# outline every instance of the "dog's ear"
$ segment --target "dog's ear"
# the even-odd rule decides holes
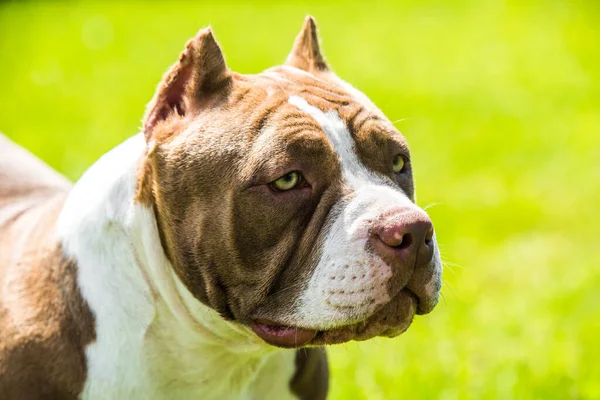
[[[184,51],[180,54],[179,59],[167,72],[159,85],[153,98],[147,107],[143,122],[143,130],[147,140],[151,137],[152,130],[158,122],[164,120],[174,112],[182,116],[200,108],[217,93],[228,88],[231,84],[231,72],[227,67],[221,50],[212,33],[211,28],[204,28],[197,33],[195,37],[188,41]]]
[[[307,16],[300,32],[296,38],[291,52],[287,58],[285,64],[290,65],[311,73],[326,72],[330,70],[320,50],[317,28],[315,19],[311,16]]]

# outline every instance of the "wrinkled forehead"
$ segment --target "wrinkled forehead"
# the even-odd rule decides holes
[[[257,140],[259,149],[267,149],[275,142],[273,136],[279,137],[284,136],[288,146],[301,141],[307,147],[316,147],[316,143],[327,143],[331,146],[339,148],[342,142],[352,141],[352,147],[377,146],[391,140],[398,147],[407,148],[406,143],[403,137],[377,107],[363,94],[332,74],[321,78],[293,67],[280,66],[251,77],[242,77],[242,91],[253,109],[251,113],[252,117],[247,120],[251,125],[251,130],[263,136]],[[349,137],[340,137],[339,132],[346,132]]]
[[[313,106],[325,112],[334,111],[350,125],[362,124],[369,121],[375,124],[388,125],[393,131],[393,127],[381,112],[365,95],[332,74],[324,74],[316,76],[296,68],[287,66],[280,66],[268,70],[256,76],[256,84],[263,86],[268,96],[276,97],[283,102],[291,96],[300,97]]]

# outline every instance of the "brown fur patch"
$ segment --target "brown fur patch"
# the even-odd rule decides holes
[[[82,389],[86,376],[85,346],[95,340],[94,319],[77,286],[75,262],[65,258],[58,240],[54,234],[56,220],[70,187],[67,181],[22,149],[0,136],[0,183],[0,392],[2,399],[77,398]]]
[[[302,400],[325,400],[328,392],[328,381],[329,375],[327,358],[326,353],[324,348],[307,348],[296,351],[296,371],[290,382],[290,387],[295,395]]]

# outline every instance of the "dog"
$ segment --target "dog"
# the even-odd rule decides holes
[[[201,30],[187,44],[176,63],[166,72],[145,112],[142,131],[100,158],[74,186],[26,151],[2,136],[0,140],[0,398],[5,399],[324,399],[329,386],[326,345],[381,336],[394,337],[407,330],[415,314],[428,314],[438,302],[442,269],[434,228],[428,215],[415,204],[411,160],[406,141],[380,110],[362,93],[333,74],[321,52],[314,19],[308,16],[285,63],[254,76],[231,72],[209,27]]]

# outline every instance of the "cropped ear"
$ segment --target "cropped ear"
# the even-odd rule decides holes
[[[221,50],[212,33],[211,28],[204,28],[197,33],[195,37],[188,41],[184,50],[180,55],[178,61],[167,71],[158,87],[154,96],[148,105],[143,120],[143,130],[147,140],[150,139],[152,130],[159,122],[166,119],[173,113],[184,116],[193,111],[198,109],[212,96],[218,92],[227,88],[231,82],[231,72],[227,67]]]
[[[307,16],[302,27],[301,31],[296,38],[291,52],[287,58],[285,64],[298,68],[311,73],[320,72],[325,72],[330,71],[323,56],[320,51],[318,34],[315,19],[311,16]]]

